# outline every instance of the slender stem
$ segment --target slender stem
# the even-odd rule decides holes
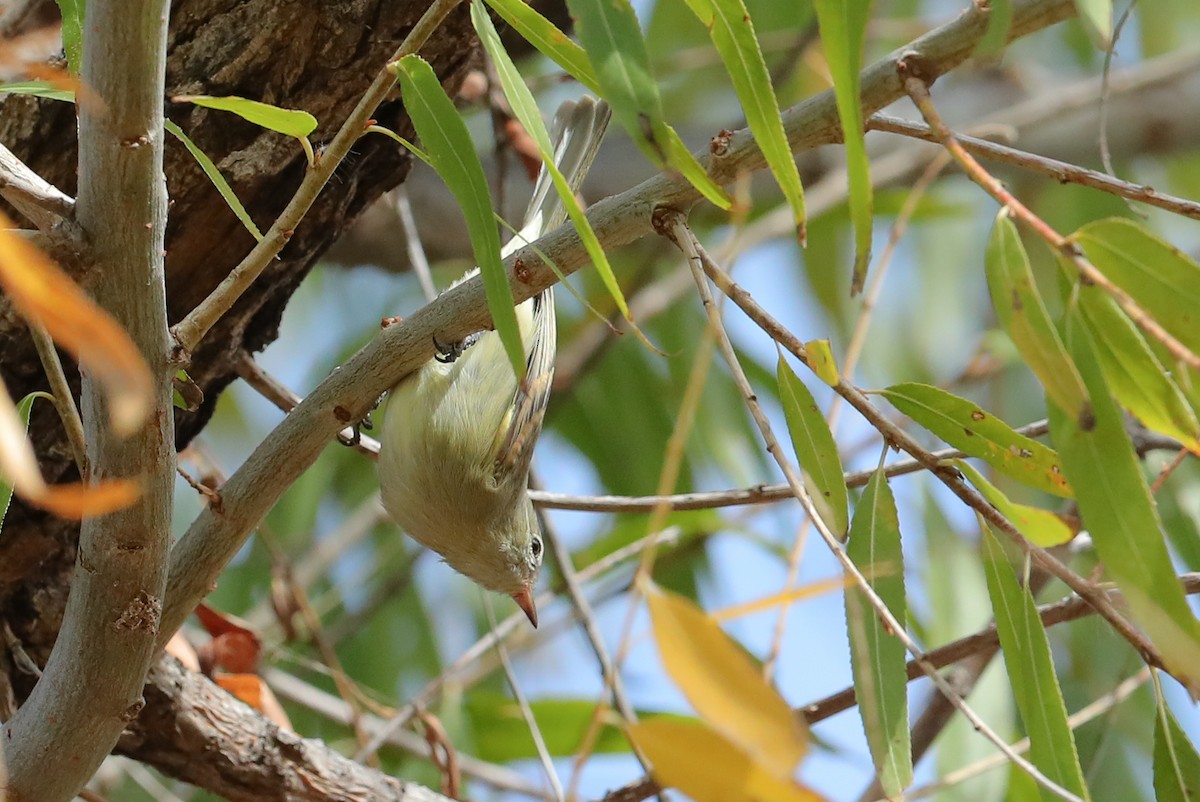
[[[54,400],[54,405],[63,424],[80,477],[86,483],[89,476],[88,463],[83,425],[75,402],[74,395],[69,385],[60,359],[51,337],[41,323],[31,321],[29,326],[32,339],[37,350]]]
[[[954,137],[965,150],[973,155],[1012,165],[1045,175],[1061,183],[1076,183],[1159,208],[1193,219],[1200,219],[1200,202],[1159,192],[1151,187],[1125,181],[1098,171],[1092,170],[1067,162],[1031,153],[984,139],[955,133]],[[866,129],[892,133],[927,142],[941,143],[943,138],[931,127],[878,112],[867,120]]]
[[[387,64],[376,76],[359,102],[315,163],[311,166],[290,202],[256,246],[230,273],[209,296],[171,330],[185,360],[204,336],[244,293],[281,251],[332,175],[366,128],[374,112],[391,90],[395,80],[393,65],[406,55],[416,53],[446,16],[459,4],[462,0],[434,0]]]
[[[1112,296],[1125,313],[1150,336],[1159,341],[1175,358],[1194,369],[1200,371],[1200,357],[1166,330],[1125,291],[1113,282],[1087,259],[1076,244],[1062,236],[1012,195],[1001,182],[989,173],[969,154],[942,120],[932,100],[926,81],[920,74],[922,67],[920,57],[905,58],[898,61],[897,68],[907,92],[943,145],[967,175],[999,203],[1012,211],[1013,215],[1077,270],[1084,281],[1097,286]]]

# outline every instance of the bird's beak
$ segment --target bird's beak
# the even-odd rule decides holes
[[[533,627],[536,629],[538,625],[538,619],[537,612],[532,592],[530,587],[525,587],[520,591],[512,595],[512,597],[519,607],[524,611]]]

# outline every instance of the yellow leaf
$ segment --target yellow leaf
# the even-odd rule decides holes
[[[707,727],[668,719],[652,719],[628,727],[628,735],[652,763],[652,774],[660,785],[677,789],[699,802],[820,802],[823,798],[814,792],[798,785],[788,776],[777,776],[769,769],[755,762],[747,753]]]
[[[788,777],[807,750],[808,729],[775,689],[768,684],[744,652],[721,629],[716,622],[688,600],[656,589],[647,596],[656,639],[665,667],[700,716],[717,731],[750,754],[776,776]]]
[[[840,379],[839,370],[828,339],[807,341],[804,345],[808,365],[821,380],[832,387],[836,387]]]
[[[0,285],[23,316],[44,325],[56,343],[72,354],[103,386],[108,397],[111,421],[118,434],[128,434],[139,427],[151,410],[153,397],[151,375],[140,353],[121,326],[86,296],[70,278],[38,249],[7,229],[16,227],[0,212]]]

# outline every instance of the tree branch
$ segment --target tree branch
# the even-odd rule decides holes
[[[40,176],[20,160],[6,147],[0,144],[0,194],[40,230],[49,231],[62,221],[74,219],[74,200]]]
[[[142,709],[141,690],[156,644],[162,604],[172,505],[175,456],[163,262],[167,202],[163,168],[163,103],[169,0],[151,0],[133,5],[121,0],[93,0],[88,9],[90,27],[85,41],[82,80],[105,102],[79,106],[80,186],[75,212],[93,257],[108,273],[94,290],[96,300],[125,328],[150,366],[154,379],[152,413],[140,429],[123,441],[113,433],[102,388],[88,374],[83,377],[81,403],[90,464],[95,477],[141,476],[145,492],[135,504],[121,511],[84,521],[64,622],[42,677],[4,730],[9,798],[50,802],[72,798],[109,753],[121,731]]]
[[[122,737],[117,751],[151,765],[169,775],[215,793],[234,802],[268,802],[275,800],[294,802],[362,802],[385,799],[395,802],[451,802],[447,798],[416,784],[403,782],[341,756],[319,740],[303,738],[281,728],[201,675],[185,669],[173,658],[163,657],[151,670],[146,687],[147,709]]]
[[[388,327],[313,391],[260,445],[222,488],[223,514],[205,509],[172,550],[168,595],[164,616],[164,632],[173,632],[210,588],[252,529],[343,426],[362,418],[379,396],[434,355],[433,341],[452,342],[491,325],[481,281],[477,278],[454,287],[404,321]],[[695,189],[675,175],[659,174],[626,192],[595,204],[587,215],[601,242],[611,249],[652,233],[651,214],[659,205],[685,209],[700,199]],[[519,303],[557,281],[556,273],[537,254],[544,253],[565,276],[581,268],[589,258],[572,226],[566,224],[507,260],[515,303]],[[986,29],[988,13],[973,5],[956,19],[913,42],[902,52],[920,52],[930,70],[944,73],[965,61]],[[790,146],[797,151],[838,141],[840,133],[834,96],[827,91],[789,109],[783,116]],[[710,174],[722,184],[766,164],[748,128],[721,139],[719,156],[702,155]],[[900,50],[865,71],[862,83],[862,103],[868,115],[904,95],[896,69]],[[1071,0],[1029,0],[1015,5],[1009,37],[1018,38],[1074,15]]]

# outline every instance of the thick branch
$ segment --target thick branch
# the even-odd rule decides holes
[[[277,799],[292,802],[361,802],[386,799],[395,802],[449,802],[447,798],[415,784],[402,782],[342,756],[317,739],[306,739],[280,728],[200,674],[186,670],[172,658],[161,658],[151,671],[146,688],[147,710],[121,739],[117,751],[147,763],[169,775],[202,787],[234,802],[270,802]],[[203,760],[196,760],[198,754],[208,756]]]
[[[95,477],[141,476],[145,493],[134,505],[122,511],[85,521],[63,626],[41,679],[4,730],[9,799],[49,801],[72,799],[110,751],[122,729],[142,708],[141,690],[155,646],[162,605],[175,461],[163,261],[167,203],[163,167],[163,110],[168,0],[150,0],[133,6],[120,0],[94,0],[88,7],[89,31],[84,50],[83,80],[103,102],[80,107],[80,189],[75,212],[96,261],[106,267],[106,280],[95,287],[95,297],[127,330],[149,364],[154,378],[153,412],[140,429],[123,441],[113,435],[101,387],[85,374],[82,387],[82,406],[89,461]]]
[[[491,325],[482,284],[477,278],[455,287],[401,323],[390,326],[320,385],[274,430],[222,488],[223,514],[205,509],[173,550],[163,632],[174,631],[203,596],[258,522],[341,428],[365,415],[378,396],[433,356],[433,341],[452,342]],[[695,189],[676,176],[661,174],[624,193],[596,204],[587,214],[603,245],[613,248],[652,233],[651,214],[658,205],[685,209],[700,199]],[[987,25],[987,13],[973,7],[954,21],[920,38],[902,51],[920,53],[930,69],[939,73],[950,70],[968,58]],[[801,150],[837,141],[839,133],[835,100],[829,91],[791,108],[783,116],[792,149]],[[711,175],[724,184],[745,172],[763,169],[765,162],[749,130],[743,128],[721,143],[719,156],[703,156]],[[510,260],[510,280],[516,302],[523,301],[558,280],[554,272],[530,247],[517,252]],[[900,51],[865,71],[862,83],[862,103],[868,115],[904,95],[896,70]],[[1071,0],[1031,0],[1016,5],[1009,35],[1016,39],[1073,15]],[[564,225],[537,243],[537,249],[555,262],[564,275],[585,265],[587,255],[572,227]]]

